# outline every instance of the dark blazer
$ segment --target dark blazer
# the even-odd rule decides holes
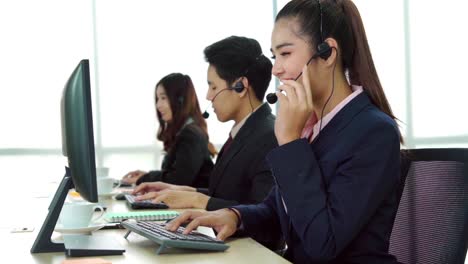
[[[161,181],[172,184],[193,186],[199,188],[205,188],[208,186],[209,176],[213,167],[213,163],[208,148],[208,139],[199,126],[192,123],[184,126],[175,139],[175,143],[163,159],[162,166],[160,171],[151,171],[140,178],[137,183],[152,181]]]
[[[323,129],[311,145],[304,138],[294,141],[277,148],[268,154],[267,158],[277,184],[265,201],[258,205],[242,206],[235,207],[240,211],[245,232],[255,238],[265,240],[277,239],[282,236],[288,245],[285,257],[295,263],[377,263],[381,264],[396,263],[395,258],[388,253],[389,241],[397,206],[396,188],[399,181],[400,162],[399,153],[400,149],[399,132],[396,123],[372,104],[367,94],[363,92],[346,105]],[[287,213],[283,205],[283,200],[287,208]]]
[[[246,121],[233,140],[225,153],[223,148],[210,176],[208,194],[210,198],[207,205],[207,210],[215,210],[228,207],[239,204],[253,204],[261,202],[267,195],[274,184],[271,172],[265,160],[266,154],[278,145],[274,132],[274,123],[275,119],[268,104],[263,104],[260,108],[255,111]]]

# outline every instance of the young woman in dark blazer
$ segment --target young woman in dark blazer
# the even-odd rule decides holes
[[[155,91],[155,101],[157,116],[159,123],[159,127],[157,135],[157,139],[163,142],[166,154],[163,160],[161,170],[145,172],[140,170],[132,171],[123,177],[123,181],[129,183],[137,183],[159,181],[174,184],[186,185],[205,189],[208,185],[209,175],[213,167],[213,163],[211,158],[216,152],[213,145],[209,142],[206,122],[202,116],[194,87],[191,78],[187,75],[179,73],[173,73],[164,77],[157,83]]]
[[[272,72],[283,83],[276,94],[280,105],[275,125],[275,133],[279,146],[267,155],[267,160],[277,184],[267,198],[259,205],[243,205],[207,213],[197,212],[186,212],[169,224],[167,229],[174,230],[183,222],[192,220],[185,230],[189,232],[200,225],[215,227],[219,239],[225,239],[240,229],[254,238],[265,240],[284,239],[288,245],[285,258],[295,263],[396,263],[397,259],[388,252],[390,236],[398,204],[397,189],[400,171],[400,145],[402,141],[395,119],[379,80],[370,51],[362,21],[356,6],[349,0],[292,0],[277,15],[273,32],[271,48],[275,61]]]

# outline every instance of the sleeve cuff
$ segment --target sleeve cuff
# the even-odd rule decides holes
[[[227,208],[237,205],[238,205],[238,202],[231,200],[226,200],[218,198],[212,197],[209,198],[206,208],[207,211],[212,211],[220,209]]]
[[[208,188],[196,188],[196,191],[202,193],[206,195],[208,195]]]

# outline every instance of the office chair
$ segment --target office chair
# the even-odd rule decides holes
[[[402,158],[401,163],[401,182],[399,190],[400,200],[390,240],[390,252],[397,257],[398,261],[407,264],[423,263],[428,264],[464,264],[468,241],[468,149],[410,149],[401,151]]]

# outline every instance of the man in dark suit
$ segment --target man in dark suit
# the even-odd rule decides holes
[[[217,42],[207,47],[204,52],[206,60],[209,64],[208,71],[208,88],[207,99],[212,102],[214,111],[219,121],[224,122],[234,120],[234,125],[226,142],[220,152],[215,165],[210,175],[209,189],[196,189],[192,187],[167,184],[160,182],[142,184],[135,189],[134,194],[142,194],[139,199],[151,199],[155,202],[164,202],[171,208],[198,208],[210,210],[215,210],[241,204],[255,204],[261,202],[267,195],[274,184],[270,170],[265,161],[265,155],[278,145],[274,133],[274,117],[269,106],[262,102],[270,82],[272,65],[269,59],[264,56],[259,44],[256,40],[243,37],[232,36]]]

